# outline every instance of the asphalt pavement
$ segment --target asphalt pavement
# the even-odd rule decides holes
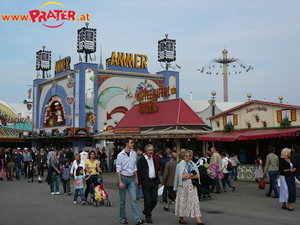
[[[105,225],[120,224],[118,219],[119,211],[119,198],[116,173],[103,173],[103,179],[106,189],[109,194],[109,199],[112,203],[111,208],[105,204],[98,207],[90,205],[73,204],[73,192],[71,196],[62,195],[63,189],[61,184],[60,189],[60,195],[50,195],[50,188],[45,181],[38,183],[36,177],[34,182],[29,184],[23,176],[20,180],[6,181],[0,181],[0,225],[17,225],[28,224],[33,225],[74,224],[101,224]],[[200,202],[200,207],[203,221],[207,225],[292,225],[299,225],[299,220],[300,206],[298,202],[293,205],[294,211],[290,211],[281,209],[281,204],[277,199],[266,196],[268,185],[265,190],[258,189],[258,184],[254,182],[238,181],[234,182],[236,189],[234,192],[228,189],[226,193],[218,194],[212,194],[212,200],[205,200]],[[153,220],[154,224],[163,225],[178,224],[178,217],[174,215],[174,204],[172,204],[169,212],[163,211],[164,203],[159,203],[153,211]],[[129,201],[127,197],[126,209],[129,224],[134,224]],[[188,224],[196,224],[195,219],[191,218],[184,218]],[[139,201],[139,209],[142,218],[143,202]],[[299,200],[300,194],[300,188],[297,188],[297,200]],[[162,197],[159,197],[159,201],[162,202]]]

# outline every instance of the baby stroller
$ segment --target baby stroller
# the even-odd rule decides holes
[[[106,203],[108,207],[110,207],[112,206],[112,202],[110,202],[108,198],[108,194],[103,183],[102,176],[98,175],[100,176],[94,177],[89,178],[92,179],[91,185],[89,190],[89,194],[90,198],[89,197],[88,204],[90,205],[94,205],[92,206],[97,207],[100,205],[104,205],[104,201],[106,200]]]
[[[201,201],[203,201],[206,197],[206,199],[211,200],[212,198],[210,194],[210,188],[209,188],[212,182],[211,183],[211,179],[208,175],[207,172],[207,168],[204,166],[202,165],[198,167],[198,168],[200,175],[200,181],[201,183],[198,194],[200,202]]]

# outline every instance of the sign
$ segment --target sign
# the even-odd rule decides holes
[[[70,70],[71,57],[67,56],[69,57],[66,57],[62,59],[55,62],[55,72],[54,72],[55,74],[65,71]]]
[[[76,136],[83,136],[81,135],[88,136],[89,135],[89,131],[88,130],[83,128],[80,128],[76,130],[74,134]]]
[[[67,97],[66,96],[66,101],[69,106],[73,104],[75,102],[75,98],[73,97],[69,97],[71,96]]]
[[[115,65],[113,66],[129,67],[138,68],[142,68],[147,69],[147,64],[148,58],[146,55],[138,54],[127,53],[119,52],[112,52],[110,60],[110,66]]]
[[[159,41],[158,42],[158,61],[161,62],[169,62],[176,61],[176,40],[172,40],[167,38],[169,36],[167,35],[166,34],[166,38]]]
[[[134,127],[130,128],[115,128],[114,131],[115,134],[125,134],[136,133],[140,133],[140,127]]]
[[[139,105],[139,112],[141,113],[145,113],[154,112],[158,111],[156,105],[156,101],[148,101],[144,102],[140,102]]]
[[[141,91],[137,93],[136,94],[136,100],[139,101],[155,100],[161,97],[169,97],[172,94],[176,94],[176,87],[174,92],[174,88],[171,89],[171,94],[170,93],[170,87],[168,86],[166,87],[161,87],[156,89]]]
[[[265,113],[268,109],[268,108],[264,106],[260,107],[262,106],[256,106],[258,107],[246,108],[246,113],[252,112],[255,111],[265,111]]]
[[[40,70],[45,71],[51,70],[51,51],[39,50],[41,51],[36,52],[36,70]]]
[[[83,27],[77,31],[77,52],[80,53],[86,53],[88,54],[96,52],[96,38],[97,34],[96,29],[89,28],[87,27]]]

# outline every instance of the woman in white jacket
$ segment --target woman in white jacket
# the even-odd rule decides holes
[[[229,160],[227,156],[226,158],[226,152],[222,152],[221,154],[222,160],[221,168],[220,172],[224,174],[224,178],[222,179],[223,191],[226,192],[227,192],[226,187],[226,183],[231,189],[232,187],[232,191],[235,191],[235,185],[234,187],[229,179],[229,171],[227,170],[228,162]]]

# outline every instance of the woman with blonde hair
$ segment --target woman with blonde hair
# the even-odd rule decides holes
[[[177,193],[175,205],[175,215],[179,216],[179,224],[187,224],[183,217],[189,217],[196,218],[197,225],[205,225],[201,220],[201,215],[200,211],[199,200],[197,191],[197,187],[192,184],[192,179],[197,179],[200,184],[200,178],[198,169],[196,164],[191,160],[193,156],[193,151],[189,150],[185,152],[184,161],[179,162],[176,167],[175,177],[174,182],[174,189]]]
[[[282,202],[282,209],[286,209],[290,211],[294,211],[291,204],[295,203],[296,199],[296,191],[294,175],[293,174],[296,170],[293,165],[290,159],[291,155],[291,149],[285,148],[281,151],[281,158],[279,162],[280,183],[280,193],[279,202]]]

